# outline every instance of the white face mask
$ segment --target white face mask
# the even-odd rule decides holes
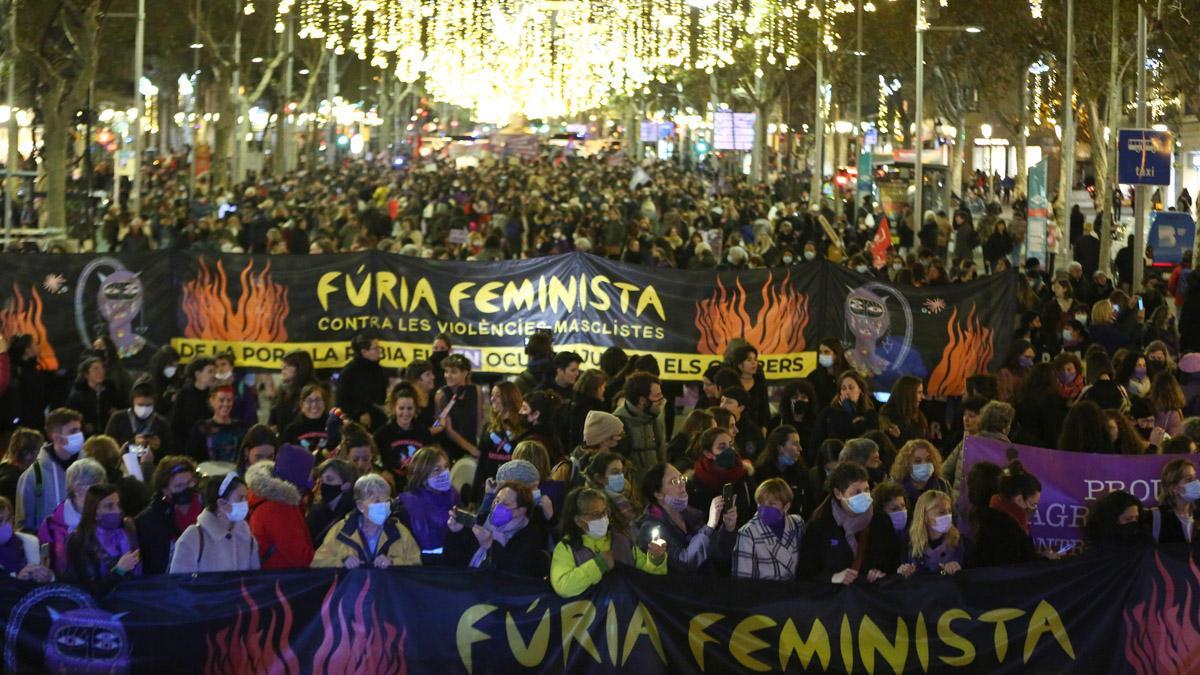
[[[598,539],[602,538],[608,533],[609,519],[606,515],[605,517],[588,522],[588,532],[589,536]]]
[[[134,406],[133,410],[136,417],[143,420],[149,418],[154,412],[154,408],[151,404],[150,406]]]
[[[803,255],[805,259],[810,261],[815,259],[816,255],[815,251],[804,251]]]
[[[240,502],[231,503],[231,510],[227,517],[234,522],[239,522],[245,520],[248,514],[249,510],[248,502],[244,500]]]
[[[233,376],[233,371],[221,373],[215,373],[214,377],[218,381],[222,381],[222,382],[231,380]]]
[[[834,356],[827,354],[821,354],[818,358],[819,363],[821,367],[829,368],[834,365]]]
[[[166,378],[173,378],[177,371],[177,366],[171,365],[173,366],[167,366],[163,368],[163,373]]]

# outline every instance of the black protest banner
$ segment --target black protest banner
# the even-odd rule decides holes
[[[1200,570],[1186,552],[1146,549],[1116,555],[958,573],[955,577],[890,578],[870,585],[843,586],[707,579],[700,588],[687,576],[652,577],[621,567],[582,597],[561,600],[541,581],[462,570],[428,569],[284,572],[131,578],[98,600],[67,586],[37,587],[16,581],[0,588],[0,614],[6,622],[4,652],[8,672],[133,673],[190,672],[221,673],[578,673],[879,672],[1077,672],[1132,673],[1195,672],[1200,665]]]
[[[873,374],[876,389],[887,389],[900,375],[914,375],[927,382],[926,391],[930,396],[961,396],[965,391],[966,378],[977,373],[994,372],[1008,355],[1016,310],[1016,273],[989,276],[966,284],[939,285],[916,288],[891,285],[840,267],[829,266],[824,307],[826,324],[843,327],[839,335],[848,347],[847,357],[851,365],[861,372]]]
[[[90,350],[97,337],[110,337],[122,358],[141,365],[175,335],[175,297],[172,291],[171,260],[169,255],[149,253],[110,255],[66,255],[0,254],[0,334],[9,339],[18,334],[30,334],[40,348],[39,365],[43,370],[52,371],[74,367],[84,350]]]
[[[317,256],[259,256],[164,252],[129,256],[0,256],[0,333],[34,332],[43,346],[73,363],[79,352],[79,334],[93,334],[103,319],[112,334],[157,345],[169,340],[185,361],[231,349],[242,367],[277,368],[283,355],[296,348],[310,352],[319,367],[338,367],[350,359],[350,338],[366,329],[378,332],[384,349],[383,365],[398,366],[429,355],[433,335],[446,332],[480,372],[517,373],[525,367],[524,343],[536,330],[552,330],[557,348],[577,350],[591,366],[610,345],[657,358],[665,379],[696,380],[710,364],[721,360],[730,341],[743,338],[759,348],[762,370],[772,380],[806,375],[816,366],[816,342],[836,336],[852,347],[851,360],[862,371],[877,374],[877,386],[886,386],[900,373],[929,378],[931,394],[958,395],[967,376],[995,366],[1007,351],[1015,308],[1015,275],[1004,275],[968,284],[918,289],[896,287],[821,261],[776,269],[688,271],[622,264],[582,253],[495,263],[443,262],[374,252]],[[104,293],[139,293],[132,329],[103,316],[113,303],[96,303],[92,270],[114,269]],[[83,296],[80,313],[91,331],[77,327],[69,297]],[[53,308],[34,321],[26,316],[44,304]],[[137,283],[120,282],[124,274],[136,274]],[[132,357],[146,352],[141,346],[127,350]]]

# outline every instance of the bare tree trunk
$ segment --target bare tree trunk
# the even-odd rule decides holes
[[[1099,210],[1101,215],[1101,228],[1097,234],[1100,239],[1100,268],[1108,272],[1111,265],[1112,255],[1113,211],[1111,197],[1109,151],[1108,144],[1104,139],[1104,118],[1100,113],[1099,107],[1095,101],[1088,101],[1088,108],[1090,127],[1090,144],[1095,172],[1095,187]]]
[[[43,111],[44,132],[41,152],[47,198],[46,207],[47,218],[46,227],[66,231],[66,172],[69,129],[68,116],[65,112],[65,108],[57,103],[63,98],[63,86],[61,82],[51,86],[51,91],[43,99],[47,104]]]
[[[1027,72],[1022,64],[1022,74],[1019,100],[1018,121],[1015,133],[1016,139],[1016,174],[1014,182],[1014,193],[1027,194],[1028,167],[1027,162],[1027,145],[1026,129],[1028,125],[1028,98],[1029,94]]]

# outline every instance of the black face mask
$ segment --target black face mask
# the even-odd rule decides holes
[[[1141,533],[1139,522],[1134,522],[1117,525],[1116,532],[1117,536],[1121,541],[1128,542],[1136,541],[1139,537]]]
[[[342,494],[343,490],[342,486],[338,485],[322,484],[320,487],[320,492],[322,501],[328,503],[333,501],[339,497]]]
[[[195,495],[195,488],[190,487],[172,494],[172,502],[177,506],[187,506],[193,502]]]
[[[436,351],[431,354],[429,359],[434,366],[439,366],[442,361],[449,355],[449,352],[443,351]]]
[[[808,405],[808,401],[800,400],[798,399],[791,402],[792,414],[794,418],[798,420],[803,418],[805,414]]]

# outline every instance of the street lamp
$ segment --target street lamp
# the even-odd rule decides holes
[[[947,26],[930,26],[925,19],[924,0],[916,0],[916,53],[915,132],[913,137],[914,155],[914,199],[913,218],[919,219],[923,217],[922,191],[923,187],[923,132],[924,58],[924,35],[925,31],[950,32],[964,32],[974,34],[982,33],[983,28],[973,25]]]

